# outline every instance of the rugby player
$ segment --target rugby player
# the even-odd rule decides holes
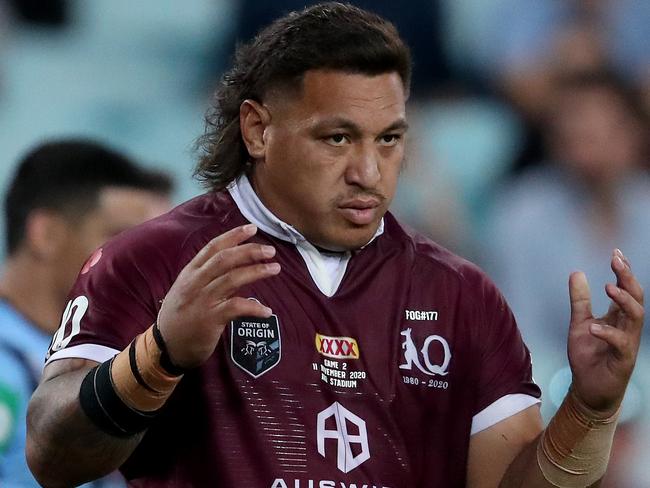
[[[349,5],[328,2],[282,17],[238,50],[233,68],[223,77],[203,140],[205,151],[196,171],[210,191],[109,242],[93,256],[71,291],[60,328],[52,342],[43,379],[30,404],[27,456],[35,475],[46,487],[67,486],[95,478],[118,467],[133,486],[162,487],[200,486],[285,488],[328,487],[595,487],[605,471],[619,407],[635,361],[643,319],[642,292],[624,256],[616,250],[610,259],[616,282],[605,287],[613,306],[604,318],[593,318],[585,275],[575,272],[568,281],[572,310],[568,346],[574,381],[562,407],[544,430],[539,412],[540,391],[533,381],[530,357],[503,296],[479,269],[423,237],[403,228],[388,211],[403,160],[407,127],[405,108],[411,71],[409,52],[392,25],[379,17]]]
[[[83,139],[55,139],[41,143],[30,149],[17,165],[5,196],[6,257],[0,278],[0,407],[0,485],[26,488],[37,486],[25,459],[26,418],[29,399],[37,386],[43,367],[42,358],[59,323],[62,304],[89,254],[103,242],[124,230],[167,211],[172,207],[170,195],[173,181],[163,173],[155,173],[140,167],[128,157],[95,141]]]

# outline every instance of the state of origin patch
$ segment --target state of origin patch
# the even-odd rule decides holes
[[[231,358],[236,365],[255,378],[267,372],[278,364],[281,358],[281,342],[279,322],[275,314],[267,318],[251,317],[242,317],[231,321]]]

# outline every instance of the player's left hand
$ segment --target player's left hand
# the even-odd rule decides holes
[[[571,319],[568,342],[568,354],[573,376],[573,387],[577,395],[586,405],[608,417],[617,410],[622,400],[636,361],[644,318],[644,298],[642,288],[632,272],[630,264],[618,248],[612,255],[611,267],[616,277],[616,284],[608,283],[604,289],[612,301],[607,314],[600,318],[594,318],[592,314],[590,292],[586,277],[582,272],[572,273],[569,280],[569,290],[571,302]]]

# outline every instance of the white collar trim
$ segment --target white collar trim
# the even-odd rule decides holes
[[[335,294],[342,280],[351,256],[351,252],[329,254],[320,252],[295,228],[279,219],[264,205],[255,192],[247,176],[244,174],[230,184],[227,188],[243,216],[260,229],[269,235],[296,245],[298,251],[304,260],[312,278],[322,293],[329,297]],[[384,232],[384,221],[382,217],[377,230],[365,247]]]

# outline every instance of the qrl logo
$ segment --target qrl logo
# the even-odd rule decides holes
[[[418,351],[411,336],[412,329],[408,328],[400,333],[405,337],[402,347],[404,354],[405,363],[398,366],[402,369],[412,370],[413,364],[423,373],[432,376],[439,375],[444,376],[448,374],[448,368],[451,357],[451,353],[450,348],[447,342],[443,337],[436,335],[431,335],[426,338],[420,351],[419,352],[422,356],[424,364],[420,361]],[[433,364],[431,360],[430,351],[433,343],[438,343],[442,349],[443,359],[441,364]]]
[[[346,474],[370,458],[369,446],[365,421],[335,401],[331,406],[319,413],[317,419],[317,437],[318,451],[321,456],[326,457],[326,439],[336,440],[337,458],[337,468]],[[326,429],[326,421],[333,417],[334,419],[335,429]],[[347,431],[349,423],[356,427],[357,433],[353,434]],[[359,454],[353,455],[352,445],[357,445]]]
[[[357,342],[354,338],[346,337],[335,337],[325,336],[317,333],[315,339],[316,349],[321,355],[335,359],[359,359],[359,350]]]

